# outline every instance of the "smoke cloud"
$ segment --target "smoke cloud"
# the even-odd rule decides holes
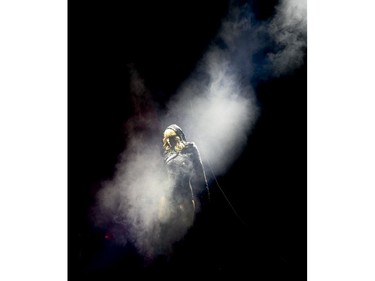
[[[111,181],[103,182],[101,189],[97,196],[98,200],[93,212],[93,218],[98,226],[105,228],[116,242],[125,245],[130,241],[147,260],[151,260],[159,254],[168,254],[171,249],[172,243],[182,238],[191,225],[180,217],[176,218],[170,205],[171,187],[160,150],[162,134],[157,125],[156,107],[137,72],[132,69],[131,91],[133,95],[133,106],[135,110],[134,117],[129,120],[126,125],[126,131],[128,136],[126,149],[121,156],[116,168],[115,176]]]
[[[277,9],[277,13],[268,26],[269,33],[275,41],[277,50],[268,54],[268,59],[270,60],[273,72],[277,76],[290,72],[303,64],[306,52],[307,44],[307,0],[283,0],[276,9]]]
[[[168,111],[164,123],[178,122],[188,138],[196,143],[201,153],[204,162],[209,162],[217,174],[223,173],[237,157],[246,142],[250,130],[256,118],[258,112],[254,92],[249,82],[252,73],[251,52],[256,47],[250,44],[246,47],[244,43],[250,29],[250,22],[245,19],[239,19],[239,21],[225,21],[219,40],[223,46],[213,45],[208,51],[196,72],[181,88],[175,97],[168,105]]]
[[[255,92],[251,84],[253,80],[266,65],[272,65],[269,76],[280,75],[300,65],[306,45],[306,4],[302,1],[283,0],[277,8],[277,13],[272,20],[260,23],[253,20],[249,5],[233,6],[214,42],[198,65],[195,72],[187,79],[167,105],[167,109],[164,113],[157,110],[158,106],[152,103],[152,99],[137,72],[132,70],[131,90],[134,98],[134,116],[126,123],[127,147],[121,156],[114,178],[110,181],[102,183],[94,213],[95,224],[108,230],[116,242],[123,244],[132,243],[144,257],[151,259],[157,255],[169,252],[173,243],[181,239],[192,225],[173,216],[173,211],[169,207],[171,194],[171,190],[161,153],[161,141],[163,130],[170,124],[178,124],[184,132],[188,141],[194,141],[197,145],[205,165],[209,165],[218,174],[224,174],[244,148],[248,137],[260,111],[257,105]],[[267,36],[271,36],[278,47],[271,52],[264,52]],[[264,57],[255,64],[254,57],[263,51]]]

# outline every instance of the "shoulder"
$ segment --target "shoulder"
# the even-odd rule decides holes
[[[198,153],[198,149],[195,143],[193,142],[187,142],[185,148],[188,150],[193,151],[197,151]]]

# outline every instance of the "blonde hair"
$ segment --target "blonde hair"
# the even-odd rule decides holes
[[[168,128],[164,131],[163,146],[164,150],[167,152],[171,150],[171,149],[177,152],[180,152],[185,146],[185,145],[178,135],[176,133],[174,130]],[[170,138],[174,138],[176,142],[176,143],[173,148],[172,145],[169,140]]]

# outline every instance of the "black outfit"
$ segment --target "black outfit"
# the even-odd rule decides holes
[[[172,204],[178,209],[180,213],[189,213],[193,217],[207,202],[209,198],[209,192],[205,173],[197,146],[192,142],[187,142],[181,128],[176,125],[172,125],[167,128],[174,130],[184,144],[184,148],[179,152],[172,150],[165,153],[164,158],[169,176],[172,182]]]
[[[169,196],[166,199],[167,202],[165,215],[157,226],[157,237],[160,237],[159,242],[159,252],[163,255],[168,255],[176,251],[178,247],[185,244],[187,237],[191,237],[192,226],[200,221],[200,216],[207,201],[208,195],[208,187],[205,173],[198,149],[193,142],[187,142],[181,128],[176,125],[171,125],[166,129],[172,129],[179,138],[179,141],[183,143],[183,148],[179,151],[175,151],[174,147],[164,151],[164,159],[170,190]],[[176,136],[172,136],[167,140],[175,145],[178,141]]]

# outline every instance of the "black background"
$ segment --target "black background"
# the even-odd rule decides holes
[[[212,210],[212,227],[207,248],[203,249],[201,242],[192,240],[180,250],[178,259],[167,266],[157,264],[150,267],[144,267],[132,246],[121,247],[104,237],[106,233],[93,227],[89,219],[89,212],[101,181],[111,178],[120,153],[124,150],[126,143],[124,125],[134,112],[129,93],[129,63],[134,65],[150,91],[155,102],[162,107],[194,69],[219,29],[221,21],[228,11],[228,1],[175,1],[170,3],[163,1],[68,1],[68,245],[68,270],[69,280],[123,280],[135,275],[157,278],[171,275],[177,278],[190,273],[196,276],[208,274],[212,277],[224,276],[250,278],[258,280],[305,280],[307,275],[307,100],[307,76],[306,63],[292,73],[255,84],[256,95],[261,111],[244,151],[227,173],[218,178],[220,185],[245,223],[235,216],[214,182],[210,182],[214,200]],[[278,1],[255,1],[246,1],[251,4],[258,20],[268,20],[274,13]]]

